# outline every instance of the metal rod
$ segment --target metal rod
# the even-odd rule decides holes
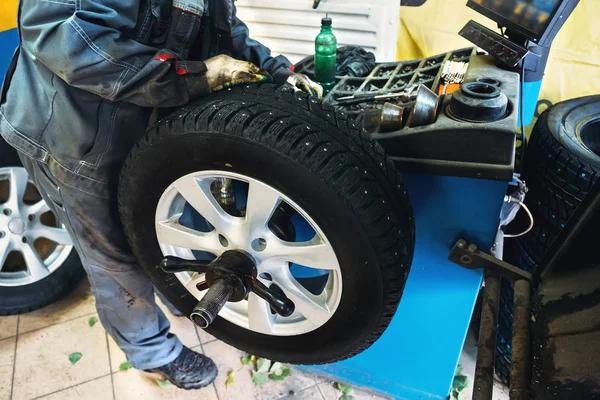
[[[473,400],[491,400],[493,393],[494,363],[496,343],[501,282],[500,276],[496,273],[487,269],[485,272],[485,285],[483,297],[481,317],[481,325],[479,335],[478,347],[473,394]]]
[[[531,289],[530,283],[525,279],[515,281],[514,290],[514,316],[512,340],[512,362],[511,375],[510,400],[522,400],[529,399],[529,392],[531,367],[530,350],[530,311]]]

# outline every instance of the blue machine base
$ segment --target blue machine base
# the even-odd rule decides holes
[[[400,399],[447,399],[482,280],[482,271],[467,270],[447,260],[450,250],[460,237],[485,249],[491,248],[498,226],[500,212],[508,183],[504,182],[451,177],[411,174],[403,174],[406,186],[411,196],[416,218],[416,249],[412,267],[399,308],[391,324],[379,340],[370,349],[355,357],[338,363],[321,366],[304,366],[299,369],[312,373],[328,376],[334,380],[343,382]]]

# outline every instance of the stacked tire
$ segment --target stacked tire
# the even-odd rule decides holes
[[[529,190],[525,203],[532,213],[535,223],[531,232],[518,238],[507,240],[507,261],[528,271],[533,272],[543,267],[543,258],[560,232],[566,225],[600,176],[600,96],[589,96],[559,103],[549,108],[541,114],[533,130],[527,150],[521,178],[526,181]],[[497,342],[496,373],[508,384],[511,358],[513,288],[504,280],[501,294],[500,321]],[[529,224],[529,220],[523,211],[510,228],[510,233],[522,232]]]
[[[529,188],[526,204],[533,214],[535,222],[533,230],[528,234],[513,240],[515,261],[518,266],[533,272],[537,270],[545,254],[559,233],[565,226],[575,211],[588,194],[600,175],[600,96],[590,96],[560,103],[546,110],[540,117],[534,128],[527,151],[522,176]],[[520,228],[529,221],[519,221]]]
[[[23,314],[46,306],[64,297],[74,290],[85,275],[83,267],[75,250],[71,249],[67,257],[60,257],[57,252],[45,252],[39,255],[42,261],[51,260],[55,254],[60,263],[47,277],[32,283],[20,283],[16,279],[28,269],[27,263],[23,257],[11,259],[11,254],[6,254],[8,248],[4,245],[8,239],[6,233],[2,230],[6,227],[0,224],[0,316]],[[11,170],[24,170],[17,152],[5,141],[0,136],[0,212],[8,215],[4,204],[10,191],[10,181],[6,179]],[[30,181],[24,197],[19,199],[20,204],[31,205],[25,200],[41,200],[39,193],[31,188],[32,185]],[[32,248],[39,250],[35,242]],[[53,220],[55,224],[59,223]]]

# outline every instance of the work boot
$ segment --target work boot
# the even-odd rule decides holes
[[[188,390],[193,389],[199,389],[210,385],[216,378],[218,371],[214,362],[209,358],[203,355],[193,351],[184,346],[180,355],[173,361],[161,367],[153,369],[149,371],[161,374],[174,385],[180,388]]]

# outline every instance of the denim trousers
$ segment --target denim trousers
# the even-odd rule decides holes
[[[20,153],[21,160],[36,187],[51,209],[70,233],[90,282],[100,320],[108,333],[126,355],[128,360],[134,368],[145,370],[162,366],[172,361],[180,354],[183,345],[177,337],[170,332],[170,323],[155,301],[155,289],[149,278],[136,261],[127,242],[118,214],[117,189],[116,184],[110,189],[108,198],[98,197],[61,182],[53,176],[46,164]]]

